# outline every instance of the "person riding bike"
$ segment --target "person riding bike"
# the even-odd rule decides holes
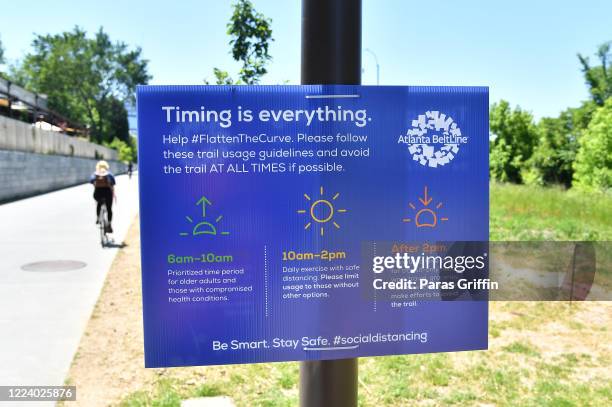
[[[96,165],[96,169],[90,178],[90,183],[94,185],[95,188],[93,196],[97,203],[96,212],[96,223],[99,223],[99,217],[102,205],[102,204],[106,204],[108,215],[108,228],[107,233],[114,233],[111,224],[113,215],[112,206],[114,195],[115,178],[109,170],[109,164],[105,161],[101,160]]]

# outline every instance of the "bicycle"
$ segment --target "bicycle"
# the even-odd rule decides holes
[[[104,202],[101,206],[100,212],[98,218],[98,224],[100,231],[100,240],[102,248],[106,247],[110,240],[107,234],[109,228],[108,213],[107,207]]]

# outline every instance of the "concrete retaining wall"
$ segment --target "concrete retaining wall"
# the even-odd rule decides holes
[[[30,124],[6,117],[0,115],[0,202],[18,199],[86,182],[94,170],[97,160],[102,159],[108,161],[114,174],[119,174],[127,171],[127,165],[117,161],[118,156],[115,150],[80,139],[55,132],[42,130],[37,128]]]
[[[39,129],[28,123],[23,122],[0,115],[0,149],[12,151],[14,150],[42,154],[50,154],[111,160],[117,160],[118,156],[115,150],[74,137],[68,136],[60,133]]]
[[[88,182],[90,176],[95,169],[96,159],[91,158],[73,157],[48,154],[38,154],[29,152],[0,150],[0,202],[18,199],[62,188]],[[107,160],[111,167],[111,171],[115,174],[127,172],[127,165],[113,160]]]

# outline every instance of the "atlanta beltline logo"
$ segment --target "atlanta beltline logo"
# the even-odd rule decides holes
[[[404,134],[399,136],[398,144],[404,144],[408,145],[408,151],[412,155],[413,159],[422,165],[434,168],[448,164],[457,155],[460,145],[468,143],[468,136],[463,136],[459,127],[452,117],[438,111],[428,111],[423,114],[420,114],[416,120],[412,119],[412,127]]]

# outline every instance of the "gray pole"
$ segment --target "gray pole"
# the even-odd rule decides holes
[[[302,7],[301,84],[361,84],[361,0],[302,0]],[[304,361],[300,365],[300,407],[357,407],[358,369],[358,359],[342,359],[338,360]]]
[[[374,57],[376,65],[376,85],[378,85],[380,84],[379,80],[380,76],[380,69],[378,60],[377,56],[371,49],[367,48],[364,50],[369,53]]]
[[[361,84],[361,0],[302,0],[302,37],[301,60],[301,84]]]

